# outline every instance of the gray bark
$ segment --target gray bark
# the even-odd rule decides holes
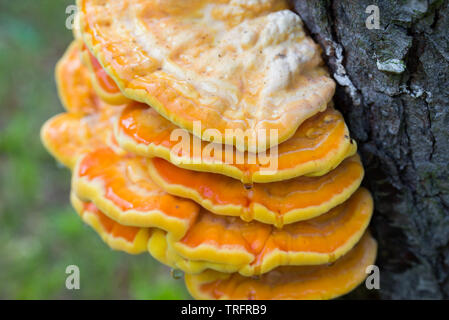
[[[365,185],[372,191],[375,201],[375,211],[371,228],[379,244],[378,264],[381,271],[381,289],[375,292],[363,292],[358,295],[391,299],[433,299],[449,298],[449,6],[447,0],[432,1],[416,0],[292,0],[292,6],[302,18],[312,37],[322,45],[324,57],[334,77],[339,84],[335,98],[336,105],[344,114],[352,135],[357,140],[366,170]],[[370,14],[365,12],[366,8],[374,4],[380,8],[380,29],[369,30],[364,23]]]

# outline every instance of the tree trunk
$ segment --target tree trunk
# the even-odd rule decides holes
[[[361,293],[378,296],[383,299],[410,299],[449,298],[449,6],[447,0],[432,1],[416,0],[292,0],[292,6],[301,17],[313,38],[322,45],[324,57],[338,86],[335,100],[337,108],[343,112],[353,137],[357,140],[366,170],[364,184],[372,191],[375,201],[375,211],[371,228],[380,245],[377,264],[380,268],[380,290]],[[366,22],[372,12],[367,13],[366,8],[371,5],[377,5],[380,13],[380,29],[368,29]]]

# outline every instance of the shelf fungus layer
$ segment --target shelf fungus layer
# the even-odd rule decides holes
[[[321,177],[300,177],[286,181],[261,184],[255,184],[249,188],[237,180],[226,176],[217,174],[191,171],[177,167],[160,158],[153,158],[150,162],[149,172],[153,180],[169,193],[182,197],[192,199],[208,210],[217,214],[231,216],[238,216],[246,221],[256,220],[265,223],[274,225],[280,228],[284,225],[316,217],[326,212],[345,201],[357,190],[362,180],[364,171],[358,155],[354,155],[341,163],[336,169]]]
[[[119,149],[111,129],[115,120],[123,108],[122,106],[111,106],[98,97],[93,89],[90,72],[82,63],[80,57],[82,50],[82,43],[74,40],[56,66],[56,80],[59,95],[67,112],[54,116],[45,123],[41,130],[41,140],[49,152],[60,162],[72,170],[77,160],[82,154],[93,150],[101,146],[108,146],[112,148]]]
[[[218,143],[205,142],[192,135],[178,131],[180,129],[159,115],[154,109],[141,105],[132,105],[125,108],[118,119],[115,129],[116,138],[118,142],[124,149],[139,155],[150,157],[160,157],[180,167],[191,170],[223,174],[249,184],[254,182],[261,183],[280,181],[304,175],[317,176],[325,174],[336,167],[346,158],[356,153],[356,143],[350,138],[348,129],[341,114],[332,107],[328,107],[326,111],[321,112],[304,122],[290,139],[265,153],[258,153],[240,152],[234,148],[227,148]]]
[[[292,224],[280,229],[256,222],[247,223],[237,218],[218,216],[203,211],[181,240],[175,240],[171,235],[164,232],[154,233],[149,243],[149,250],[151,254],[164,263],[189,273],[196,273],[207,268],[225,272],[237,272],[245,276],[251,276],[265,273],[279,266],[294,265],[312,265],[329,263],[334,261],[346,253],[358,242],[368,226],[373,208],[372,200],[369,192],[364,189],[360,189],[348,201],[317,218]]]
[[[77,113],[63,113],[55,116],[47,121],[41,129],[41,140],[46,148],[57,160],[68,168],[72,169],[80,156],[97,148],[108,146],[117,150],[117,152],[125,152],[118,147],[111,129],[112,124],[111,121],[120,109],[115,109],[100,107],[98,111],[85,115]]]
[[[131,102],[131,100],[125,97],[120,90],[117,85],[114,81],[106,72],[98,61],[90,52],[85,45],[82,45],[81,58],[83,65],[87,67],[90,77],[91,83],[97,95],[104,101],[112,105],[120,105]]]
[[[74,114],[86,114],[96,110],[97,105],[100,103],[96,95],[92,91],[91,75],[89,71],[82,63],[80,57],[83,44],[79,41],[73,41],[66,51],[62,58],[57,63],[55,71],[55,77],[60,99],[65,109]]]
[[[317,218],[292,224],[280,229],[257,222],[245,222],[238,218],[218,216],[203,209],[198,215],[194,213],[183,219],[187,221],[180,226],[178,221],[182,218],[171,213],[168,207],[160,208],[160,204],[166,203],[163,195],[156,199],[154,193],[148,195],[148,180],[143,172],[125,159],[120,163],[115,161],[114,156],[104,150],[98,150],[82,158],[78,169],[74,171],[73,190],[82,200],[96,205],[109,219],[130,222],[134,226],[154,228],[147,248],[151,254],[164,263],[189,273],[197,273],[209,268],[223,272],[238,272],[246,276],[250,276],[265,273],[279,266],[292,265],[312,265],[329,263],[334,261],[347,252],[358,242],[369,223],[373,209],[372,200],[368,192],[361,188],[349,200]],[[81,188],[76,175],[78,170],[86,172],[90,182],[83,182]],[[146,218],[135,219],[136,211]],[[153,202],[158,201],[156,215]],[[87,162],[93,166],[83,169]],[[181,206],[177,203],[172,206],[177,209]],[[98,162],[95,158],[101,158]]]
[[[90,50],[128,98],[148,104],[169,120],[193,133],[194,121],[202,121],[202,131],[210,128],[218,130],[224,138],[226,129],[240,130],[246,133],[247,140],[236,137],[231,142],[223,139],[219,142],[235,144],[241,150],[263,150],[288,139],[306,119],[325,109],[335,92],[335,83],[328,75],[320,56],[320,48],[305,33],[299,16],[289,10],[286,1],[268,0],[263,2],[221,1],[179,1],[117,0],[113,3],[95,0],[78,0],[82,38]],[[271,129],[277,132],[277,139],[272,139],[268,134]]]
[[[277,234],[278,243],[307,244],[303,249],[309,248],[309,252],[298,253],[295,261],[290,253],[286,255],[288,260],[299,264],[328,262],[342,254],[354,244],[368,223],[372,209],[371,199],[366,191],[363,201],[353,201],[361,190],[345,203],[333,209],[328,213],[314,219],[287,225],[281,230],[259,222],[247,223],[238,218],[218,216],[204,210],[199,215],[199,206],[188,200],[169,195],[153,182],[148,167],[152,159],[129,154],[117,147],[113,148],[98,140],[99,136],[89,134],[93,139],[86,138],[79,126],[90,122],[77,119],[70,126],[62,121],[52,135],[57,139],[74,142],[74,146],[67,150],[68,144],[56,143],[54,154],[66,154],[73,159],[77,159],[76,154],[82,154],[73,172],[72,187],[81,200],[92,202],[96,205],[109,217],[124,225],[142,227],[155,227],[169,232],[170,245],[183,257],[192,260],[206,260],[218,264],[233,264],[239,267],[243,272],[252,273],[271,268],[269,261],[260,267],[249,267],[247,272],[241,265],[250,264],[257,260],[255,252],[247,252],[241,248],[255,247],[242,238],[237,241],[235,236],[247,235],[258,241],[267,242],[263,235]],[[213,230],[215,234],[240,242],[239,246],[232,242],[217,243],[218,247],[212,249],[212,254],[207,253],[211,248],[206,237],[203,242],[193,246],[190,242],[182,243],[187,239],[193,239],[204,233],[198,225],[205,225],[204,229]],[[298,238],[297,234],[310,231],[321,232],[327,237],[311,237],[312,243],[305,242],[306,236]],[[321,247],[322,252],[311,244],[326,243],[337,247]],[[362,210],[347,204],[359,203]],[[292,249],[285,247],[284,252],[302,249],[298,247]],[[275,263],[282,263],[284,258],[272,259]],[[281,241],[279,235],[283,235],[287,238]],[[97,148],[92,151],[85,151],[91,148]],[[107,128],[100,131],[106,133]],[[213,250],[217,251],[214,258]],[[91,114],[86,119],[92,119]],[[78,138],[79,133],[83,139]],[[340,209],[345,207],[353,209]]]
[[[349,138],[349,132],[341,114],[330,106],[326,110],[305,121],[291,139],[264,153],[241,152],[232,147],[227,147],[218,143],[205,142],[174,125],[148,106],[128,100],[110,96],[106,97],[105,89],[99,89],[101,81],[95,78],[100,77],[102,82],[111,83],[104,71],[98,69],[98,62],[94,62],[97,67],[86,67],[85,64],[92,63],[91,54],[82,49],[83,45],[75,41],[58,64],[57,71],[57,82],[61,98],[69,111],[73,113],[94,113],[100,106],[111,109],[118,108],[106,102],[112,100],[116,103],[125,102],[127,106],[115,124],[116,139],[122,147],[130,152],[149,157],[161,157],[181,167],[192,170],[217,173],[230,176],[245,183],[280,181],[304,175],[315,176],[324,174],[336,167],[345,158],[354,154],[357,148],[355,142]],[[84,59],[86,63],[80,63],[80,51]]]
[[[72,180],[72,189],[81,200],[94,203],[102,212],[112,219],[124,225],[142,227],[156,227],[167,231],[177,238],[181,238],[195,221],[199,211],[199,206],[189,200],[170,195],[164,191],[152,181],[146,169],[148,165],[148,159],[127,154],[119,154],[110,148],[99,148],[81,157],[73,171]]]
[[[199,212],[199,206],[191,201],[168,194],[152,181],[147,171],[149,159],[131,155],[120,149],[110,138],[112,131],[107,118],[99,122],[96,114],[84,116],[69,114],[62,114],[48,121],[42,130],[42,139],[48,150],[61,162],[72,170],[72,184],[74,192],[82,201],[92,202],[106,212],[108,216],[124,226],[147,227],[158,227],[180,237],[185,234],[188,227],[192,224]]]
[[[332,264],[317,266],[305,266],[281,267],[258,277],[244,277],[238,273],[231,274],[208,270],[200,274],[185,274],[185,280],[188,290],[195,299],[212,299],[273,300],[295,299],[299,300],[310,299],[332,299],[348,293],[360,284],[367,276],[366,271],[367,267],[374,264],[377,251],[376,241],[367,233],[357,245],[347,254]]]
[[[131,254],[139,254],[145,252],[147,249],[147,245],[152,231],[148,228],[144,228],[125,226],[120,224],[104,215],[93,203],[81,201],[72,191],[71,196],[72,205],[85,223],[93,228],[100,236],[105,243],[109,245],[112,249],[124,251]]]
[[[140,159],[142,170],[148,171],[148,176],[166,191],[172,194],[193,199],[207,209],[218,214],[233,216],[241,216],[247,220],[253,219],[263,222],[273,224],[279,227],[283,225],[315,217],[326,212],[347,199],[358,187],[363,175],[363,169],[357,156],[346,159],[341,165],[326,175],[319,177],[300,177],[283,182],[260,184],[256,184],[249,190],[240,182],[231,178],[215,174],[188,171],[174,166],[162,159],[134,156],[135,160]],[[115,150],[117,154],[127,154],[116,145],[111,132],[110,118],[116,109],[104,108],[99,114],[95,113],[87,116],[68,114],[63,114],[49,120],[42,131],[43,139],[47,147],[54,156],[68,167],[72,168],[79,155],[105,145]]]

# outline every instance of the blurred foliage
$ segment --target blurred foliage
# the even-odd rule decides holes
[[[82,223],[69,204],[70,173],[57,164],[43,148],[39,139],[40,126],[49,118],[62,111],[54,83],[54,65],[72,39],[71,31],[65,28],[66,6],[73,4],[75,0],[0,0],[0,227],[0,299],[189,299],[182,280],[176,280],[171,277],[169,270],[158,263],[147,254],[136,256],[110,250],[93,231]],[[65,289],[66,267],[73,264],[80,267],[81,289],[72,291]]]

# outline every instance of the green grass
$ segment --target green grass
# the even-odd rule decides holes
[[[0,0],[0,227],[0,299],[190,299],[182,280],[173,280],[168,269],[158,263],[147,254],[136,256],[110,250],[93,231],[82,223],[69,204],[70,175],[68,170],[60,167],[43,148],[39,139],[40,126],[53,115],[63,111],[58,99],[54,82],[54,65],[72,39],[71,31],[65,28],[66,7],[75,1],[62,0]],[[80,269],[80,290],[67,290],[65,286],[66,275],[65,270],[68,265],[77,265]]]

